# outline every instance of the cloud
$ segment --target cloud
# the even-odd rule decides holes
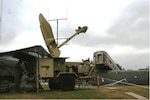
[[[39,38],[39,36],[41,37],[38,19],[38,16],[39,12],[35,10],[34,12],[35,7],[34,9],[34,3],[31,2],[31,5],[30,3],[23,0],[5,0],[3,1],[2,18],[2,28],[0,44],[1,44],[0,47],[5,47],[5,50],[11,50],[7,48],[13,47],[10,49],[16,49],[20,48],[24,46],[24,47],[29,46],[33,46],[30,44],[34,44],[29,40],[32,40],[34,37],[36,42]],[[17,40],[18,42],[18,43],[16,42]],[[39,35],[38,33],[39,31]],[[21,44],[22,42],[22,46]],[[27,37],[24,37],[25,36]],[[29,45],[26,45],[27,44]]]
[[[148,0],[136,1],[132,4],[128,6],[115,22],[107,31],[110,36],[113,36],[115,40],[115,42],[119,42],[120,44],[127,45],[131,45],[136,47],[137,48],[146,48],[148,47],[149,33],[149,9]]]
[[[71,40],[68,44],[71,44],[61,48],[63,56],[68,56],[76,60],[90,56],[92,60],[92,54],[96,51],[100,50],[104,50],[108,52],[113,58],[125,66],[128,61],[127,58],[130,57],[130,60],[134,62],[141,56],[144,59],[140,61],[144,65],[147,65],[148,52],[149,28],[149,17],[148,0],[100,0],[102,1],[97,0],[83,1],[57,0],[56,1],[52,0],[45,0],[44,2],[41,0],[14,0],[3,0],[3,4],[2,33],[2,37],[0,41],[0,51],[6,51],[14,49],[22,48],[38,44],[39,45],[45,46],[40,29],[38,17],[39,13],[43,13],[43,14],[47,20],[59,18],[63,18],[67,17],[69,19],[66,21],[59,21],[59,38],[66,38],[70,36],[74,33],[78,26],[82,26],[86,25],[88,26],[88,30],[85,34],[83,33]],[[56,21],[50,21],[54,34],[56,39]],[[77,55],[84,51],[80,57]],[[131,63],[136,66],[140,63],[139,61],[137,64]],[[59,44],[60,43],[65,40],[59,40]],[[68,53],[68,49],[70,50]],[[128,53],[124,52],[127,51]]]
[[[21,9],[22,5],[22,2],[20,0],[16,0],[16,2],[15,2],[12,0],[9,1],[9,3],[6,1],[8,0],[4,1],[3,0],[2,17],[2,32],[1,36],[2,34],[1,43],[4,44],[9,44],[13,41],[17,34],[19,34],[20,30],[21,32],[22,27],[22,23],[20,13],[22,13]]]
[[[148,66],[149,64],[149,1],[147,0],[135,0],[123,10],[122,11],[111,23],[107,29],[105,29],[104,33],[101,31],[97,31],[97,30],[101,30],[101,27],[98,28],[100,29],[95,30],[90,27],[89,28],[89,29],[85,35],[81,35],[71,41],[72,44],[79,45],[83,47],[86,47],[85,52],[88,51],[90,51],[92,47],[95,51],[100,50],[105,50],[114,60],[116,62],[123,66],[126,69],[136,69]],[[89,55],[93,52],[88,52],[87,55]]]
[[[145,68],[149,66],[149,56],[147,55],[147,51],[146,53],[144,52],[145,53],[131,54],[121,55],[113,56],[113,58],[114,58],[116,63],[120,63],[118,64],[121,65],[123,68],[128,69],[132,69],[137,70],[141,68]]]
[[[97,32],[99,32],[98,31],[90,29],[84,37],[79,38],[75,41],[74,42],[78,44],[80,44],[80,40],[78,39],[85,38],[85,41],[80,45],[87,46],[87,45],[93,47],[102,46],[106,45],[111,47],[114,45],[129,45],[139,49],[144,48],[148,48],[149,38],[149,5],[148,0],[135,0],[135,1],[125,8],[121,14],[115,19],[104,32],[105,33],[94,33],[98,35],[94,35],[91,33]],[[101,29],[100,27],[99,30]]]

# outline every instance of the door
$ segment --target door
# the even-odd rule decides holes
[[[40,58],[37,64],[39,67],[39,74],[40,78],[49,78],[54,76],[54,66],[53,59],[45,58]]]

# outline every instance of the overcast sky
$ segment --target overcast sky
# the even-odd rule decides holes
[[[114,61],[126,69],[137,69],[147,67],[149,64],[149,0],[2,0],[2,18],[0,40],[0,52],[8,51],[27,47],[37,45],[42,45],[46,50],[46,47],[40,30],[39,23],[39,13],[43,14],[47,20],[66,18],[68,20],[60,20],[58,30],[59,38],[66,38],[70,36],[74,33],[78,26],[82,26],[87,25],[89,30],[84,34],[84,32],[77,36],[64,46],[60,48],[62,57],[71,57],[66,61],[80,61],[88,58],[93,59],[93,53],[100,50],[105,51],[111,56]],[[54,35],[56,39],[56,21],[49,21],[53,29]],[[60,43],[65,40],[59,40],[59,44]]]

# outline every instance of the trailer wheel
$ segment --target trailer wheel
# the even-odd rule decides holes
[[[59,84],[52,81],[49,81],[49,87],[51,90],[55,90],[59,89]]]
[[[60,89],[65,91],[69,91],[74,89],[75,85],[75,77],[70,75],[71,76],[62,76],[60,80],[60,84],[58,85],[60,85]]]

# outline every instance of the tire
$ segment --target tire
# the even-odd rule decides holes
[[[68,76],[63,76],[61,77],[59,85],[61,90],[66,91],[70,91],[74,89],[75,85],[75,80],[74,76],[70,76],[72,75]]]
[[[59,84],[52,81],[49,81],[49,88],[52,90],[58,90],[59,88]]]

